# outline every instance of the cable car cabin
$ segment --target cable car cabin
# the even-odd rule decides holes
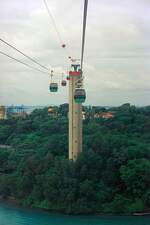
[[[75,90],[74,97],[75,102],[79,104],[84,103],[86,98],[86,94],[85,90],[80,88],[76,88]]]
[[[49,90],[50,88],[50,92],[57,92],[58,90],[58,84],[56,83],[50,83]]]
[[[67,85],[65,84],[67,84],[65,80],[62,80],[61,84],[63,87]]]

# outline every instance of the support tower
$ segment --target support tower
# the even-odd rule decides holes
[[[78,71],[78,68],[80,68],[80,65],[72,65],[72,67],[74,71],[70,71],[69,76],[69,159],[75,161],[77,158],[79,153],[82,152],[82,104],[76,103],[74,99],[75,90],[77,86],[78,83],[82,82],[82,77],[81,71]]]

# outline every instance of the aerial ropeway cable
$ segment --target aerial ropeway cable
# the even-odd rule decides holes
[[[8,46],[21,54],[30,60],[35,63],[39,66],[45,69],[47,71],[43,71],[37,68],[33,67],[26,63],[20,60],[8,55],[8,54],[5,53],[1,51],[0,52],[2,54],[19,62],[25,65],[25,64],[29,66],[27,67],[33,68],[31,69],[35,69],[41,72],[49,75],[50,73],[50,69],[47,67],[43,65],[37,61],[21,51],[11,44],[4,40],[5,39],[0,38],[0,41],[7,45]],[[58,72],[56,73],[60,75],[61,75],[61,73],[59,74]]]
[[[83,23],[83,27],[82,38],[82,42],[81,57],[81,72],[83,69],[83,64],[84,54],[85,40],[86,25],[87,18],[87,14],[88,4],[88,0],[84,0],[84,8]]]
[[[33,67],[30,65],[24,62],[9,55],[1,51],[0,50],[0,54],[1,54],[19,63],[24,65],[25,66],[34,70],[42,73],[50,75],[49,74],[49,73],[41,70],[37,68]]]
[[[56,23],[52,14],[46,0],[43,0],[45,7],[50,18],[53,24],[55,30],[58,37],[58,39],[60,43],[62,48],[65,48],[66,46],[67,45],[63,43],[60,33],[57,27]]]
[[[21,54],[25,57],[27,58],[38,65],[39,66],[43,68],[48,71],[50,70],[45,66],[40,63],[31,57],[21,51],[11,44],[4,40],[5,39],[0,38],[0,41],[7,45],[8,46]]]

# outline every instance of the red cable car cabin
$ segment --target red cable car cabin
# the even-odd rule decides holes
[[[62,80],[61,84],[63,87],[66,86],[66,81],[64,80]]]

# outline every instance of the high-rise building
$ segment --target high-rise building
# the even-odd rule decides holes
[[[2,120],[6,118],[6,111],[5,106],[0,106],[0,120]]]

